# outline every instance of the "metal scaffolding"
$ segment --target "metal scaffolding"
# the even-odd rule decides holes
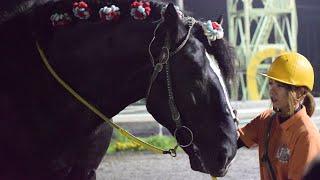
[[[258,100],[269,97],[267,92],[266,94],[266,88],[269,81],[256,73],[266,72],[274,58],[285,51],[297,51],[297,17],[295,0],[227,0],[228,23],[229,33],[229,40],[232,45],[235,46],[240,60],[240,68],[239,91],[233,92],[233,99],[252,100]]]
[[[180,9],[181,10],[183,11],[184,9],[184,0],[175,0],[175,3]]]

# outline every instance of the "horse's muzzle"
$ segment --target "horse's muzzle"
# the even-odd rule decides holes
[[[202,161],[196,156],[189,156],[190,164],[192,170],[197,171],[204,173],[209,174],[209,171],[208,173]]]
[[[189,157],[191,169],[195,171],[198,171],[204,173],[209,174],[214,177],[224,177],[227,172],[231,164],[231,163],[222,168],[217,168],[214,172],[212,171],[207,170],[207,169],[202,161],[197,157]]]
[[[224,177],[227,172],[234,158],[234,156],[231,157],[226,155],[227,152],[220,150],[214,157],[213,153],[211,156],[213,155],[213,158],[209,158],[212,160],[206,159],[202,159],[202,157],[198,149],[195,145],[193,145],[194,153],[190,155],[189,153],[189,155],[190,165],[193,170],[208,174],[215,177]],[[210,156],[206,156],[204,157],[208,157]],[[226,157],[228,158],[223,158]]]

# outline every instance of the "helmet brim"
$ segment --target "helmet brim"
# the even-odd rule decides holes
[[[270,79],[280,82],[286,84],[293,85],[295,84],[286,81],[280,80],[282,79],[275,78],[266,74],[262,73],[258,73],[261,75]]]

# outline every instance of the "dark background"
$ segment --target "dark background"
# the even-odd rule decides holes
[[[296,0],[296,4],[298,17],[298,52],[304,55],[310,61],[313,66],[315,74],[315,83],[313,91],[313,95],[319,97],[320,95],[320,59],[319,61],[320,53],[320,1],[316,0]],[[223,25],[225,33],[225,37],[228,38],[228,30],[227,13],[226,0],[184,0],[184,6],[185,10],[193,12],[192,16],[198,19],[202,18],[205,20],[216,20],[222,13],[224,16],[224,23]],[[255,0],[253,0],[253,2],[258,2]]]

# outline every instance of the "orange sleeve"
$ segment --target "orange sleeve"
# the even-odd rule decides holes
[[[265,130],[263,130],[263,119],[262,121],[263,114],[261,114],[258,116],[245,126],[239,129],[240,137],[246,146],[250,148],[258,144],[259,138],[261,137],[261,133],[264,133]],[[262,131],[264,132],[261,132]]]
[[[300,135],[296,143],[289,162],[288,171],[288,177],[289,179],[298,180],[302,179],[303,176],[307,165],[319,152],[318,142],[317,137],[310,136],[310,134],[306,134],[308,135]]]

